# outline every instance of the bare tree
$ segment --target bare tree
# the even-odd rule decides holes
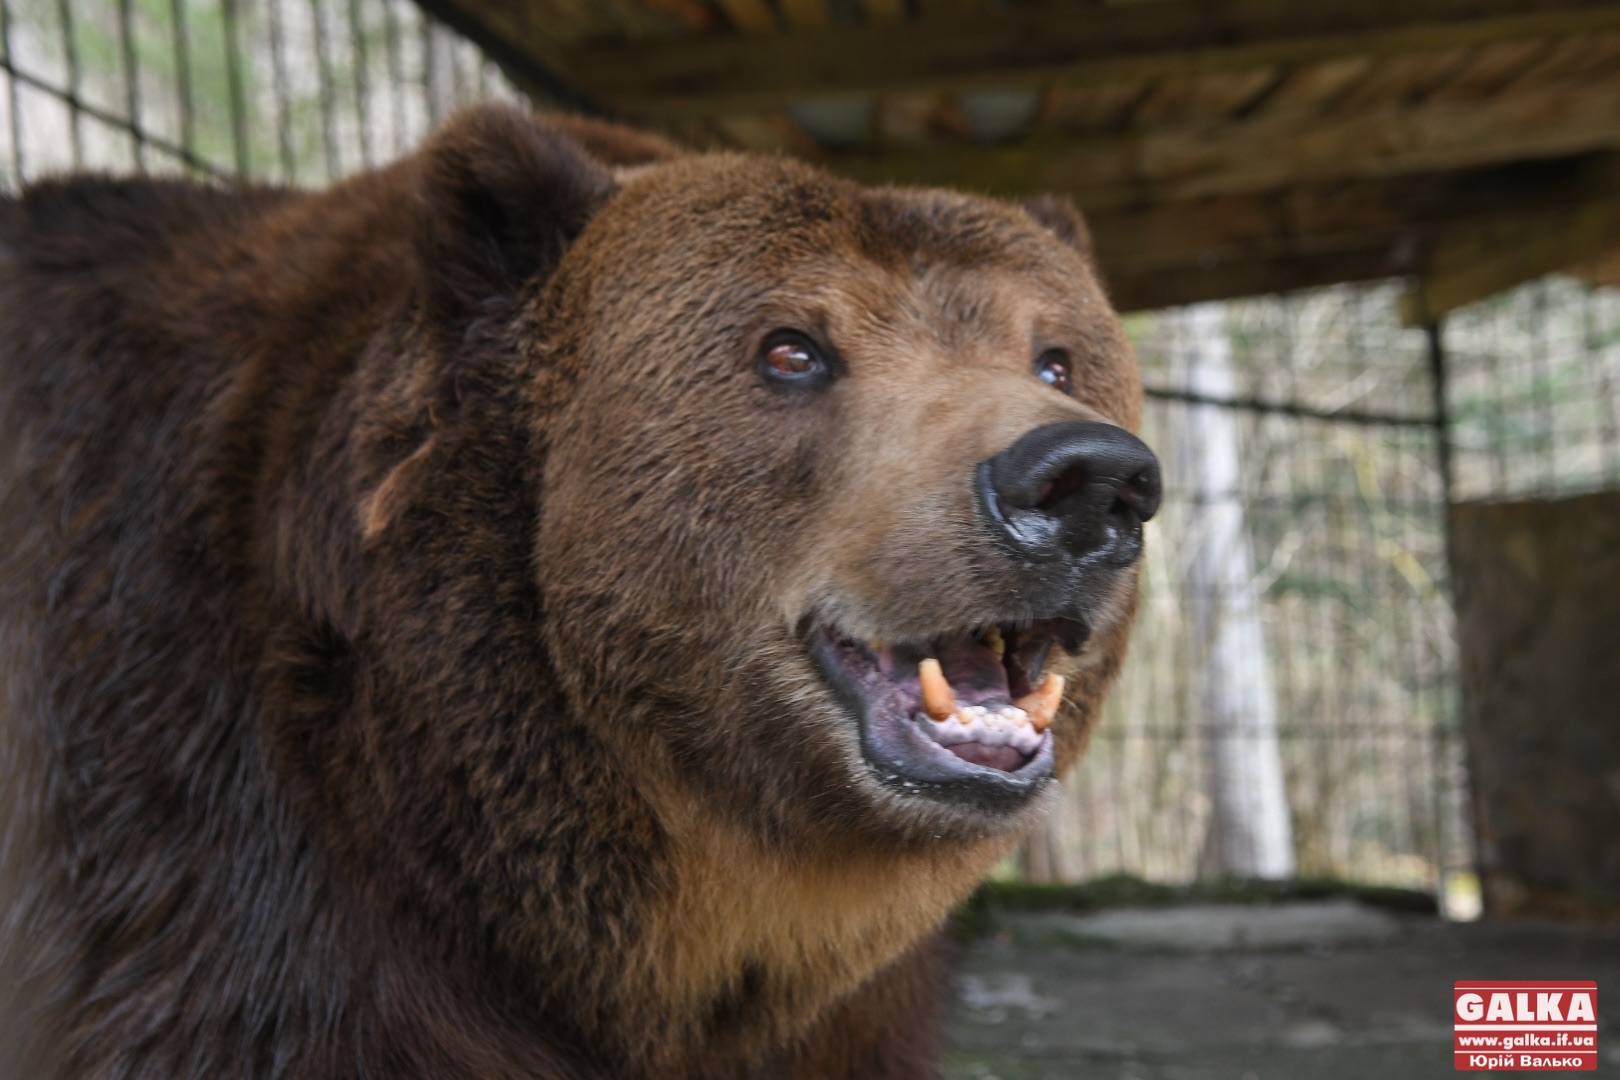
[[[1204,874],[1270,879],[1292,876],[1295,864],[1278,739],[1278,710],[1255,579],[1254,557],[1243,504],[1238,418],[1233,410],[1213,405],[1194,405],[1187,410],[1185,430],[1176,432],[1173,481],[1200,511],[1191,516],[1196,528],[1175,542],[1185,546],[1187,603],[1203,664],[1197,686],[1198,706],[1203,713],[1210,807],[1209,830],[1200,868]],[[1174,364],[1192,394],[1226,401],[1234,397],[1235,383],[1225,305],[1202,303],[1175,313]]]

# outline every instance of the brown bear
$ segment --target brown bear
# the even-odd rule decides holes
[[[1044,793],[1079,754],[1120,663],[1135,595],[1142,523],[1158,505],[1158,466],[1136,437],[1140,382],[1071,206],[1049,198],[1020,206],[940,191],[864,188],[787,159],[695,153],[610,125],[485,106],[458,116],[415,156],[318,193],[154,179],[62,179],[0,203],[0,1073],[8,1077],[507,1078],[925,1077],[934,1073],[940,925],[1041,811]]]

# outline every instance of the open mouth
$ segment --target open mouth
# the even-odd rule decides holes
[[[1043,671],[1054,647],[1077,653],[1088,634],[1084,625],[1068,618],[1019,625],[995,623],[914,643],[856,641],[824,625],[811,630],[812,650],[826,678],[860,722],[864,754],[886,777],[911,785],[949,785],[955,789],[1007,795],[1032,790],[1052,774],[1052,735],[1049,729],[1061,701],[1063,677]]]

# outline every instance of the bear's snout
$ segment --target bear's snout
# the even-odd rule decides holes
[[[1000,544],[1021,559],[1046,563],[1057,559],[1096,558],[1115,566],[1127,566],[1141,555],[1142,526],[1158,509],[1162,490],[1159,463],[1153,452],[1138,438],[1114,424],[1088,421],[1067,421],[1046,424],[1025,434],[1000,453],[980,463],[975,487],[985,520]]]

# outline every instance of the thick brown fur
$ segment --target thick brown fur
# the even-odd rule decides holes
[[[866,637],[972,623],[1007,590],[964,493],[968,468],[1038,424],[1077,417],[1136,424],[1140,390],[1121,331],[1092,273],[1079,215],[1055,200],[1022,208],[940,192],[862,189],[790,161],[691,153],[612,126],[486,107],[461,115],[414,157],[320,193],[88,178],[45,183],[0,208],[0,1074],[23,1077],[671,1077],[921,1077],[931,1075],[940,970],[930,936],[1041,807],[997,817],[910,795],[879,782],[795,634],[812,612]],[[1129,577],[1104,602],[1056,729],[1060,769],[1076,759],[1121,658],[1135,591]],[[799,325],[835,341],[848,375],[817,400],[792,400],[763,386],[753,367],[762,333]],[[1079,364],[1073,400],[1033,378],[1030,348],[1060,342]]]

